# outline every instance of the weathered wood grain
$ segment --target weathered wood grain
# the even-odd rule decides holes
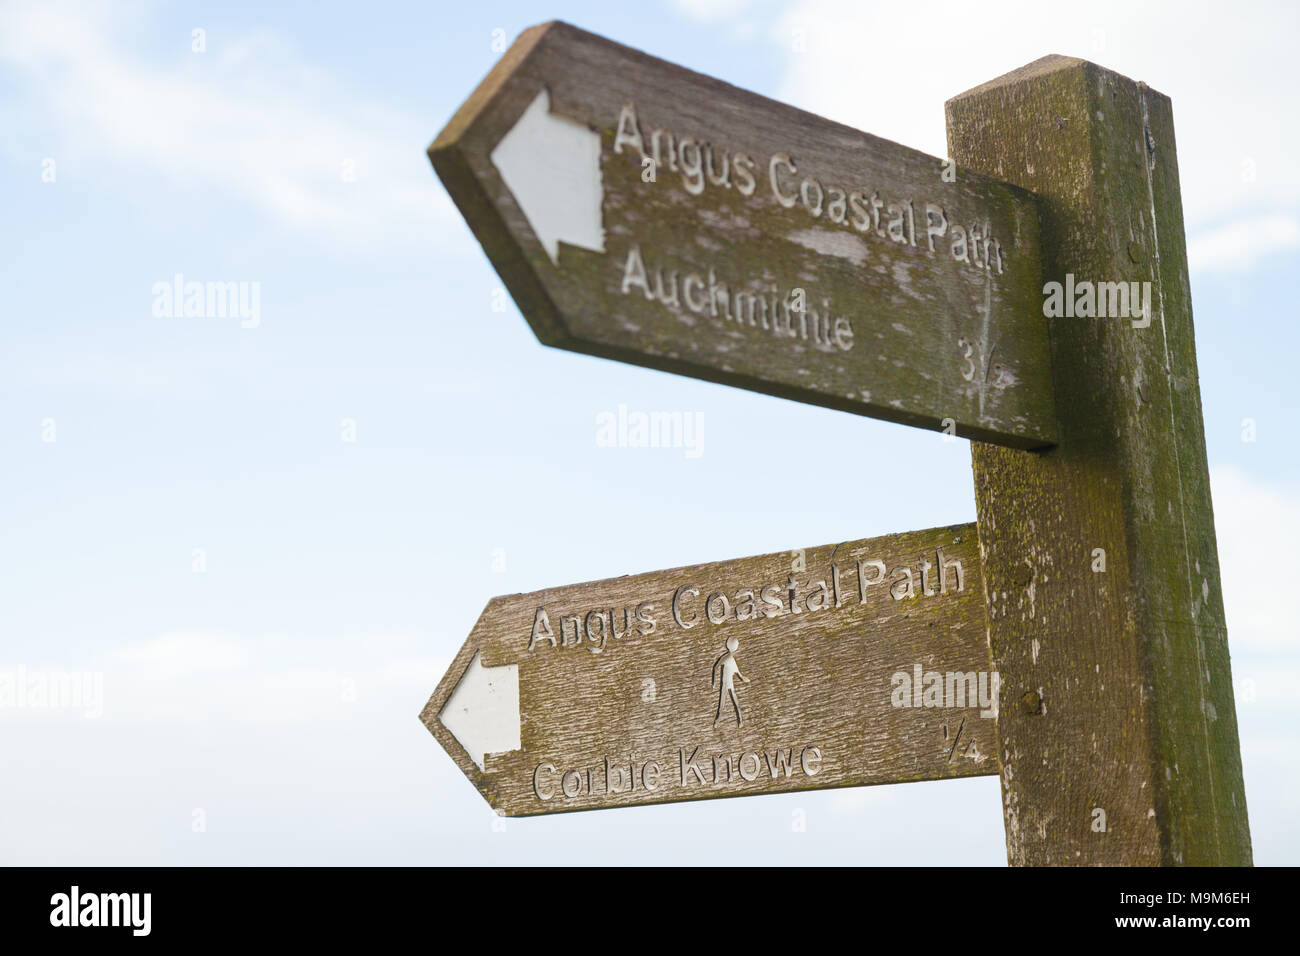
[[[1150,326],[1118,318],[1056,318],[1049,321],[1061,443],[1036,455],[975,443],[972,450],[993,659],[1004,684],[998,731],[1009,859],[1014,864],[1249,864],[1251,855],[1202,423],[1172,115],[1168,97],[1085,61],[1050,56],[951,100],[947,107],[950,152],[958,161],[1032,190],[1042,198],[1045,280],[1134,281],[1152,283]]]
[[[423,711],[420,718],[498,813],[518,815],[996,773],[994,719],[977,697],[988,659],[975,527],[972,523],[493,598]],[[486,755],[480,769],[439,717],[476,655],[483,666],[518,665],[520,750]],[[920,706],[900,706],[898,673],[912,677],[931,673],[971,675],[970,698],[924,696]],[[723,675],[713,671],[734,637],[736,703],[722,695]],[[859,562],[881,561],[887,570],[883,582],[859,588]],[[773,614],[740,619],[744,590]],[[631,632],[617,639],[597,639],[612,613],[619,631],[630,617]],[[557,644],[532,637],[542,607]],[[942,586],[936,568],[941,554],[950,565]],[[879,567],[861,564],[868,582],[880,576]],[[906,597],[904,566],[910,569],[915,593]],[[792,575],[797,586],[794,614],[787,589]],[[769,585],[782,613],[762,600]],[[582,633],[561,618],[581,614]],[[821,589],[825,581],[830,606],[819,609]],[[635,627],[643,614],[654,621],[653,629]],[[713,594],[725,594],[731,610],[725,611]]]
[[[558,22],[526,30],[428,149],[434,167],[538,337],[546,344],[861,414],[1022,448],[1047,446],[1056,438],[1048,347],[1041,314],[1037,203],[1028,193],[965,169],[946,169],[944,161],[764,98]],[[598,133],[603,250],[558,240],[554,259],[533,230],[524,199],[512,193],[491,154],[544,90],[552,113]],[[634,110],[640,146],[632,142],[629,108]],[[791,314],[782,304],[797,305],[801,289],[806,310]]]

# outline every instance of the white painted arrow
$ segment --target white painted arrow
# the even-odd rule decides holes
[[[483,755],[521,749],[521,726],[519,704],[518,665],[512,664],[496,667],[484,667],[477,652],[439,714],[439,720],[464,748],[480,770],[484,769]]]
[[[581,124],[551,113],[548,91],[543,88],[512,128],[502,138],[491,153],[491,159],[526,216],[533,231],[554,263],[558,264],[558,244],[560,240],[598,252],[604,252],[604,232],[601,220],[603,189],[600,167],[600,135]]]

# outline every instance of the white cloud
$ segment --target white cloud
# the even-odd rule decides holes
[[[887,805],[896,802],[893,785],[841,788],[832,790],[829,802],[834,810],[848,814],[861,814],[868,811],[883,811]]]
[[[1148,83],[1173,99],[1185,218],[1192,232],[1209,223],[1246,215],[1273,216],[1300,206],[1300,180],[1294,174],[1294,156],[1300,153],[1300,126],[1279,119],[1292,114],[1300,89],[1292,48],[1300,29],[1300,8],[1293,4],[1236,3],[1229,12],[1204,3],[1170,2],[1143,4],[1073,0],[1045,5],[1037,0],[1017,0],[996,6],[957,0],[916,3],[860,3],[853,0],[796,0],[773,28],[773,39],[784,51],[793,51],[795,32],[800,32],[804,52],[790,52],[778,98],[866,131],[939,156],[947,155],[943,103],[953,96],[1050,53],[1078,56]]]
[[[1292,215],[1272,215],[1240,219],[1219,227],[1202,232],[1189,238],[1187,247],[1189,267],[1192,272],[1237,271],[1251,268],[1262,258],[1273,253],[1293,248],[1300,243],[1300,222]]]
[[[672,0],[673,7],[680,12],[694,19],[704,22],[710,22],[739,15],[752,5],[753,0]]]
[[[199,673],[237,669],[244,661],[244,656],[237,647],[227,641],[200,632],[173,632],[145,642],[129,645],[122,649],[121,656],[124,661],[141,666],[145,670],[170,678]]]
[[[252,725],[273,725],[348,719],[357,711],[373,708],[377,701],[406,700],[412,722],[441,677],[450,658],[429,652],[428,639],[413,634],[353,635],[345,638],[326,636],[234,636],[187,629],[122,647],[104,665],[104,716],[111,721],[195,721],[229,720]]]
[[[1253,653],[1246,651],[1238,654],[1230,622],[1230,648],[1233,652],[1231,662],[1236,705],[1239,709],[1257,706],[1271,713],[1279,710],[1300,711],[1300,667],[1296,666],[1298,648],[1291,646],[1290,659],[1279,665],[1277,655]],[[1293,748],[1296,742],[1292,736],[1290,743]]]
[[[1256,480],[1234,467],[1217,467],[1211,470],[1212,492],[1224,600],[1230,645],[1233,651],[1300,653],[1300,621],[1294,610],[1295,541],[1300,540],[1300,488],[1289,489]]]
[[[454,212],[421,151],[429,131],[375,103],[361,100],[303,59],[285,40],[267,32],[253,32],[223,44],[212,38],[205,53],[190,53],[187,35],[174,56],[144,60],[127,52],[124,30],[105,7],[9,4],[0,15],[0,60],[32,82],[24,86],[36,101],[31,116],[54,128],[60,155],[95,154],[84,166],[102,166],[105,158],[125,168],[159,173],[178,185],[201,190],[213,186],[308,236],[358,247],[389,237],[434,236],[438,225],[453,221]],[[344,181],[350,167],[356,181]]]

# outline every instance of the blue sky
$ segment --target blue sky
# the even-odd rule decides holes
[[[0,12],[0,187],[7,226],[0,234],[5,321],[0,322],[0,670],[102,672],[103,716],[89,719],[75,709],[0,708],[0,739],[11,784],[0,792],[0,861],[19,863],[713,862],[720,844],[735,862],[1003,863],[997,778],[722,801],[499,823],[415,717],[491,595],[974,519],[968,446],[936,435],[540,347],[513,305],[491,308],[500,283],[431,171],[423,149],[497,58],[493,41],[557,16],[667,59],[941,156],[944,99],[1049,52],[1081,55],[1151,84],[1174,98],[1204,409],[1256,862],[1299,863],[1300,631],[1291,602],[1300,514],[1294,367],[1300,346],[1293,282],[1300,264],[1300,180],[1296,176],[1296,9],[1264,4],[898,4],[716,0],[699,4],[7,4]],[[595,417],[618,406],[698,415],[705,452],[598,447]],[[153,287],[174,277],[259,284],[260,321],[155,316]],[[761,432],[800,434],[800,456],[763,455]]]

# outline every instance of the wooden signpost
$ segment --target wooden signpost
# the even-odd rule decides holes
[[[977,543],[974,524],[811,548],[494,598],[488,605],[421,717],[496,811],[518,815],[855,785],[994,774],[996,680],[989,672]]]
[[[1000,772],[1009,860],[1014,864],[1250,864],[1251,855],[1209,492],[1169,99],[1085,61],[1050,56],[949,102],[950,161],[927,156],[677,67],[559,22],[526,30],[428,149],[435,169],[543,343],[972,438],[978,524],[812,548],[797,569],[783,553],[493,599],[420,717],[499,813],[526,814]]]
[[[862,414],[1022,448],[1042,447],[1055,441],[1047,333],[1042,321],[1037,207],[1028,192],[670,64],[559,22],[526,30],[428,149],[433,165],[536,333],[543,343]]]

